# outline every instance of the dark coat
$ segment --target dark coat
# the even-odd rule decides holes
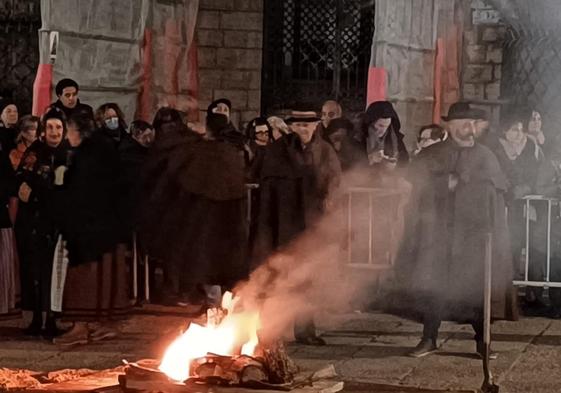
[[[15,181],[14,172],[9,159],[8,151],[0,150],[0,228],[11,228],[12,224],[10,220],[8,209],[8,205],[10,198],[16,194],[17,192]]]
[[[536,185],[536,193],[549,198],[561,198],[561,153],[552,148],[548,158],[544,160],[541,164],[537,174]],[[543,202],[532,202],[532,206],[537,214],[537,219],[535,223],[531,222],[530,242],[533,249],[537,250],[540,254],[545,256],[547,252],[547,220],[548,214],[547,203]],[[561,213],[554,203],[552,211],[551,234],[551,253],[553,257],[561,258]],[[542,274],[533,278],[539,280],[543,279],[545,271],[545,267],[540,263],[531,263],[530,268],[531,272],[537,268]],[[552,263],[552,268],[556,264]]]
[[[143,222],[143,237],[148,243],[150,253],[164,259],[170,273],[177,276],[180,282],[175,290],[186,289],[198,283],[222,284],[229,287],[247,276],[247,226],[245,212],[245,172],[243,152],[234,144],[217,140],[206,140],[193,133],[173,132],[158,140],[151,152],[147,168],[146,189],[151,186],[152,190],[146,192],[148,199],[143,207],[148,213]]]
[[[78,113],[87,114],[93,119],[94,116],[92,107],[86,104],[81,103],[79,100],[74,108],[71,108],[65,107],[59,99],[53,105],[57,107],[63,111],[66,117],[66,119],[69,119],[74,113]]]
[[[259,145],[252,140],[249,144],[249,148],[251,152],[252,156],[248,168],[248,182],[253,183],[259,183],[259,178],[265,156],[267,150],[267,146]]]
[[[170,208],[175,204],[177,196],[180,192],[180,188],[172,160],[174,151],[180,151],[190,138],[197,140],[201,138],[193,133],[186,133],[186,129],[177,129],[177,126],[166,125],[166,131],[157,135],[155,142],[148,155],[140,188],[140,197],[141,213],[139,217],[139,232],[142,247],[147,249],[151,256],[168,261],[173,252],[171,247],[166,246],[175,242],[175,236],[180,232],[181,224],[177,214]]]
[[[53,207],[56,205],[55,200],[54,172],[57,167],[66,165],[69,148],[67,141],[63,141],[58,147],[54,148],[41,141],[37,140],[26,150],[16,174],[16,186],[17,190],[25,182],[32,190],[28,202],[20,201],[18,209],[17,224],[19,234],[29,234],[33,232],[50,236],[55,228],[56,211]]]
[[[350,120],[343,118],[332,120],[326,129],[321,123],[318,128],[318,131],[325,141],[329,143],[334,149],[339,159],[343,171],[346,171],[358,165],[367,165],[368,163],[363,151],[364,146],[361,146],[354,137],[354,126]],[[344,135],[340,142],[340,149],[337,150],[330,136],[339,131],[344,129]]]
[[[63,220],[61,224],[69,253],[70,264],[75,265],[99,260],[103,254],[112,251],[118,240],[118,232],[119,166],[118,154],[114,147],[106,138],[101,135],[94,133],[91,137],[84,140],[73,152],[69,167],[64,178],[64,185],[60,191],[60,214]]]
[[[16,128],[12,128],[4,127],[0,121],[0,151],[6,151],[6,154],[9,154],[11,150],[17,146],[15,141],[18,134],[18,130]]]
[[[324,203],[328,197],[332,197],[339,184],[341,176],[341,167],[336,154],[332,147],[317,134],[313,138],[309,145],[304,149],[297,135],[293,134],[287,134],[267,147],[260,175],[260,199],[256,238],[253,250],[253,258],[254,264],[258,264],[274,251],[280,247],[287,245],[306,229],[312,226],[324,211]]]
[[[101,127],[95,131],[100,133],[110,140],[114,144],[115,148],[119,149],[122,143],[129,143],[132,138],[125,128],[121,125],[117,130],[111,130],[104,126]]]
[[[225,141],[196,140],[186,145],[184,152],[176,151],[172,160],[176,162],[184,161],[177,167],[181,198],[178,201],[184,220],[184,230],[178,244],[178,256],[182,256],[185,269],[185,285],[201,283],[219,284],[231,289],[240,280],[247,278],[248,271],[247,256],[247,236],[245,178],[245,165],[244,152],[237,146]]]
[[[119,211],[120,219],[121,232],[123,240],[130,241],[132,234],[137,228],[138,218],[141,213],[141,189],[143,182],[143,169],[149,156],[149,148],[143,146],[131,137],[127,137],[122,140],[118,147],[118,151],[120,166],[120,182],[121,194]]]
[[[450,138],[444,142],[430,146],[419,154],[410,169],[410,180],[413,187],[406,215],[406,229],[396,264],[398,285],[411,296],[422,315],[427,298],[436,297],[445,303],[444,319],[467,321],[475,319],[474,310],[482,307],[483,292],[485,244],[486,234],[490,232],[493,236],[493,295],[493,317],[499,319],[513,319],[516,314],[512,286],[512,259],[505,213],[504,195],[506,191],[506,181],[496,158],[490,150],[478,144],[471,148],[461,148]],[[459,179],[454,192],[449,191],[449,177],[451,173]]]
[[[9,217],[8,204],[11,197],[18,193],[15,182],[15,174],[10,161],[9,154],[16,146],[15,140],[17,135],[17,130],[13,128],[5,128],[0,121],[0,228],[11,228],[12,224]]]
[[[20,264],[20,272],[22,292],[22,307],[26,310],[35,310],[39,308],[44,311],[49,310],[50,300],[50,288],[54,251],[57,239],[56,194],[54,183],[54,173],[56,168],[66,164],[68,145],[64,140],[58,147],[53,148],[41,141],[36,141],[26,150],[16,174],[18,188],[24,182],[32,189],[28,202],[24,202],[20,200],[15,228]]]
[[[531,138],[527,138],[527,142],[520,155],[513,159],[509,158],[499,141],[499,147],[495,152],[503,171],[507,177],[509,188],[510,199],[518,198],[535,192],[536,182],[538,171],[544,160],[544,155],[541,149]]]
[[[361,141],[364,147],[364,153],[367,154],[366,150],[368,135],[368,127],[381,118],[391,118],[391,123],[390,127],[383,138],[383,144],[382,148],[386,156],[397,158],[397,167],[405,167],[409,162],[409,154],[403,141],[404,135],[401,131],[401,123],[397,113],[390,102],[386,101],[379,101],[370,104],[363,118],[362,131],[360,135]]]

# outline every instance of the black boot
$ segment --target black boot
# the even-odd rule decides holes
[[[40,336],[43,322],[42,317],[42,312],[40,311],[34,311],[32,321],[28,327],[23,330],[24,334],[28,336]]]
[[[309,316],[305,315],[300,317],[295,321],[294,330],[294,335],[297,342],[305,345],[322,346],[326,345],[326,341],[322,337],[317,336],[316,331],[315,325],[313,319]]]
[[[438,349],[435,339],[423,338],[419,343],[408,355],[408,356],[416,358],[420,358],[428,355],[437,351]]]
[[[296,342],[300,343],[301,344],[315,346],[322,346],[326,345],[326,341],[322,338],[314,334],[315,335],[306,335],[296,336]]]
[[[56,337],[62,334],[62,331],[57,327],[56,320],[55,316],[53,312],[47,312],[47,315],[45,323],[45,327],[41,333],[42,337],[47,340],[51,340]]]

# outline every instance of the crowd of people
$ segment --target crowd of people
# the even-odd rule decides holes
[[[504,116],[499,132],[490,129],[488,114],[465,103],[454,104],[441,125],[433,124],[420,128],[416,150],[407,152],[399,117],[390,101],[374,102],[356,118],[345,117],[339,102],[326,100],[319,115],[312,106],[295,108],[285,119],[258,117],[250,121],[243,132],[231,122],[232,103],[224,97],[209,104],[204,125],[194,123],[190,114],[170,107],[159,108],[151,124],[137,119],[128,125],[120,106],[106,102],[95,110],[79,100],[79,85],[71,79],[62,79],[55,88],[58,99],[39,117],[18,115],[17,105],[5,98],[0,101],[0,161],[0,315],[20,309],[32,312],[32,319],[24,334],[46,338],[60,345],[74,345],[112,338],[119,334],[118,320],[130,310],[130,259],[132,244],[162,266],[161,301],[177,305],[194,304],[204,309],[218,302],[223,289],[230,289],[275,252],[284,247],[338,206],[343,175],[360,167],[362,187],[392,187],[396,178],[404,178],[413,186],[405,217],[405,233],[396,264],[401,285],[421,292],[419,309],[425,326],[423,339],[413,354],[420,357],[435,350],[440,320],[452,318],[473,323],[479,352],[482,335],[482,312],[477,291],[481,282],[481,252],[486,231],[494,234],[494,288],[499,306],[497,318],[516,318],[516,308],[512,282],[525,252],[535,261],[529,277],[543,280],[546,252],[541,229],[548,213],[539,207],[525,212],[522,197],[536,193],[555,198],[561,191],[561,138],[550,136],[547,145],[539,113]],[[303,318],[294,328],[297,341],[318,346],[325,342],[316,335],[312,318]],[[551,280],[558,280],[561,254],[560,214],[554,216]],[[524,226],[525,214],[532,215],[533,247],[526,251]],[[550,288],[552,315],[560,316],[561,293]],[[56,322],[59,318],[73,322],[71,329],[61,333]],[[544,300],[542,291],[527,291],[536,303]],[[250,217],[247,210],[247,185],[252,185]],[[451,297],[450,285],[457,284],[460,276],[462,285]],[[449,310],[450,298],[458,308]]]

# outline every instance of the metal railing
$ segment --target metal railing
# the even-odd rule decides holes
[[[518,286],[542,287],[547,288],[551,287],[556,288],[561,288],[561,282],[553,282],[550,280],[551,268],[551,245],[552,213],[554,205],[559,205],[560,200],[556,198],[550,198],[542,196],[531,195],[523,198],[525,202],[525,227],[526,231],[525,236],[525,257],[524,280],[514,280],[513,284]],[[546,247],[546,258],[545,281],[533,280],[529,280],[530,256],[530,251],[531,247],[530,240],[531,238],[530,233],[531,227],[530,223],[531,219],[531,201],[536,201],[547,202],[547,224]]]
[[[362,187],[352,187],[347,189],[346,198],[346,267],[379,271],[388,270],[393,267],[399,241],[399,229],[403,222],[402,199],[404,194],[398,190]],[[513,280],[514,286],[544,287],[561,288],[561,282],[551,281],[552,236],[551,235],[553,206],[561,205],[561,200],[539,196],[528,196],[523,198],[525,203],[525,262],[523,279]],[[530,264],[532,263],[530,255],[531,239],[531,212],[532,201],[547,202],[547,216],[546,263],[544,280],[530,280]],[[150,261],[148,255],[140,256],[135,234],[133,240],[133,299],[138,300],[138,277],[139,265],[143,265],[144,275],[144,298],[145,302],[150,302],[150,285],[149,281]],[[249,224],[252,217],[252,192],[260,187],[256,184],[247,184],[247,214],[246,218]],[[365,233],[367,237],[364,248],[357,242],[357,233]],[[376,235],[381,231],[386,240],[382,245],[376,242]],[[357,219],[358,215],[362,220]]]
[[[403,193],[398,190],[362,187],[352,187],[347,190],[347,236],[346,240],[347,254],[347,267],[375,270],[383,270],[392,269],[398,244],[397,235],[402,216],[401,203]],[[366,253],[357,246],[357,235],[364,229],[368,235],[366,241]],[[377,224],[381,224],[382,234],[387,234],[387,241],[383,244],[376,244]],[[362,212],[366,206],[366,224],[363,219],[361,224],[367,228],[358,228],[359,223],[355,216],[355,210],[360,209],[358,214],[364,218]],[[384,205],[380,215],[376,216],[377,208]],[[379,254],[384,254],[381,261]],[[364,207],[364,197],[366,197],[366,202]],[[376,255],[376,251],[382,251]],[[374,204],[381,201],[379,205]]]

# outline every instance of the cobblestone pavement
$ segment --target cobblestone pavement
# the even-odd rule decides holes
[[[482,384],[482,362],[474,355],[475,347],[470,326],[444,323],[441,329],[441,350],[436,354],[419,359],[410,358],[405,355],[419,340],[421,329],[419,324],[382,313],[354,313],[318,316],[318,324],[328,345],[323,348],[289,344],[289,352],[300,367],[311,371],[333,363],[346,383],[346,391],[361,392],[401,392],[446,390],[457,391],[473,391]],[[104,369],[119,365],[123,359],[159,358],[167,345],[186,325],[188,319],[180,314],[165,312],[155,316],[152,308],[151,314],[136,314],[122,324],[123,335],[117,339],[63,350],[44,340],[27,338],[21,335],[21,328],[26,323],[21,319],[0,322],[0,367],[23,368],[41,371],[48,371],[66,368],[83,368]],[[542,318],[525,318],[517,322],[501,322],[493,325],[493,349],[499,353],[499,358],[491,363],[502,393],[561,393],[561,321]]]

